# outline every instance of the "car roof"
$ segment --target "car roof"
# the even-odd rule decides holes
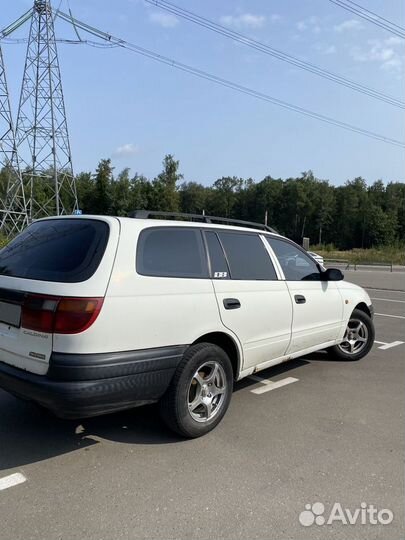
[[[277,233],[264,230],[258,228],[239,226],[225,224],[209,223],[193,221],[177,220],[153,219],[118,217],[119,221],[124,224],[139,223],[141,228],[158,227],[188,227],[193,228],[216,229],[238,231],[263,234],[268,234],[281,237],[281,235]]]
[[[139,230],[141,229],[153,227],[183,227],[226,230],[239,231],[274,236],[284,238],[283,236],[277,233],[251,227],[238,226],[232,225],[181,220],[153,219],[134,218],[126,217],[99,215],[84,214],[82,215],[71,215],[46,217],[35,221],[45,221],[57,219],[70,219],[74,220],[81,219],[95,219],[110,222],[120,222],[125,227],[132,227]]]

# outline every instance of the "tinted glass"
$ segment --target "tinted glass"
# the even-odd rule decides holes
[[[156,228],[143,230],[138,243],[137,256],[137,272],[144,275],[174,277],[207,278],[208,274],[207,262],[200,229],[196,229],[164,227],[166,228]]]
[[[305,280],[320,280],[320,272],[314,260],[293,244],[282,240],[266,237],[267,240],[273,249],[283,270],[286,280],[296,281]]]
[[[230,279],[229,272],[225,256],[221,245],[215,232],[205,232],[210,259],[211,267],[211,277],[218,279]]]
[[[269,255],[266,250],[261,239],[258,235],[236,233],[220,232],[218,235],[224,248],[230,268],[231,278],[239,280],[277,280],[276,274]]]
[[[98,220],[76,219],[52,219],[54,220],[36,222],[31,225],[0,252],[0,274],[10,276],[38,280],[58,282],[80,282],[89,279],[95,272],[102,258],[107,244],[109,233],[109,227],[107,223]]]

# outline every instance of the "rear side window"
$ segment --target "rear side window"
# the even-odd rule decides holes
[[[277,276],[269,255],[260,237],[254,234],[243,234],[237,233],[219,232],[218,235],[226,254],[230,269],[232,279],[241,280],[276,280]]]
[[[215,232],[205,232],[205,235],[207,243],[211,266],[211,277],[217,279],[229,279],[230,277],[228,267],[224,253],[221,245],[217,236]]]
[[[311,280],[320,280],[320,272],[314,260],[292,243],[280,239],[265,237],[274,251],[283,270],[286,280],[292,281]]]
[[[166,227],[164,228],[156,228],[146,229],[141,232],[138,243],[136,264],[138,274],[152,276],[194,278],[208,278],[208,268],[206,255],[202,239],[201,230],[192,228],[176,228]]]
[[[100,263],[106,247],[109,235],[109,225],[101,220],[75,219],[51,219],[53,220],[35,222],[7,246],[0,251],[0,275],[45,281],[75,283],[87,280],[94,274]]]

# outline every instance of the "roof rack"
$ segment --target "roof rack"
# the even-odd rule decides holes
[[[192,221],[197,220],[202,222],[211,224],[216,222],[221,223],[260,229],[268,232],[277,233],[275,229],[261,223],[222,217],[206,215],[202,214],[182,213],[176,212],[154,211],[144,210],[135,210],[129,214],[129,217],[139,219],[149,219],[154,217],[171,218],[182,218],[188,221]]]

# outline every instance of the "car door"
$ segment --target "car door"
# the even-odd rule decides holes
[[[239,337],[244,353],[243,370],[284,355],[290,343],[292,316],[292,303],[286,283],[279,279],[266,246],[259,234],[221,230],[205,230],[205,236],[209,254],[211,275],[222,323]]]
[[[313,347],[330,343],[337,339],[341,327],[343,314],[343,300],[335,282],[322,280],[320,269],[314,260],[300,247],[287,239],[276,237],[266,236],[284,274],[285,280],[289,290],[293,305],[292,339],[287,352],[293,353]]]

